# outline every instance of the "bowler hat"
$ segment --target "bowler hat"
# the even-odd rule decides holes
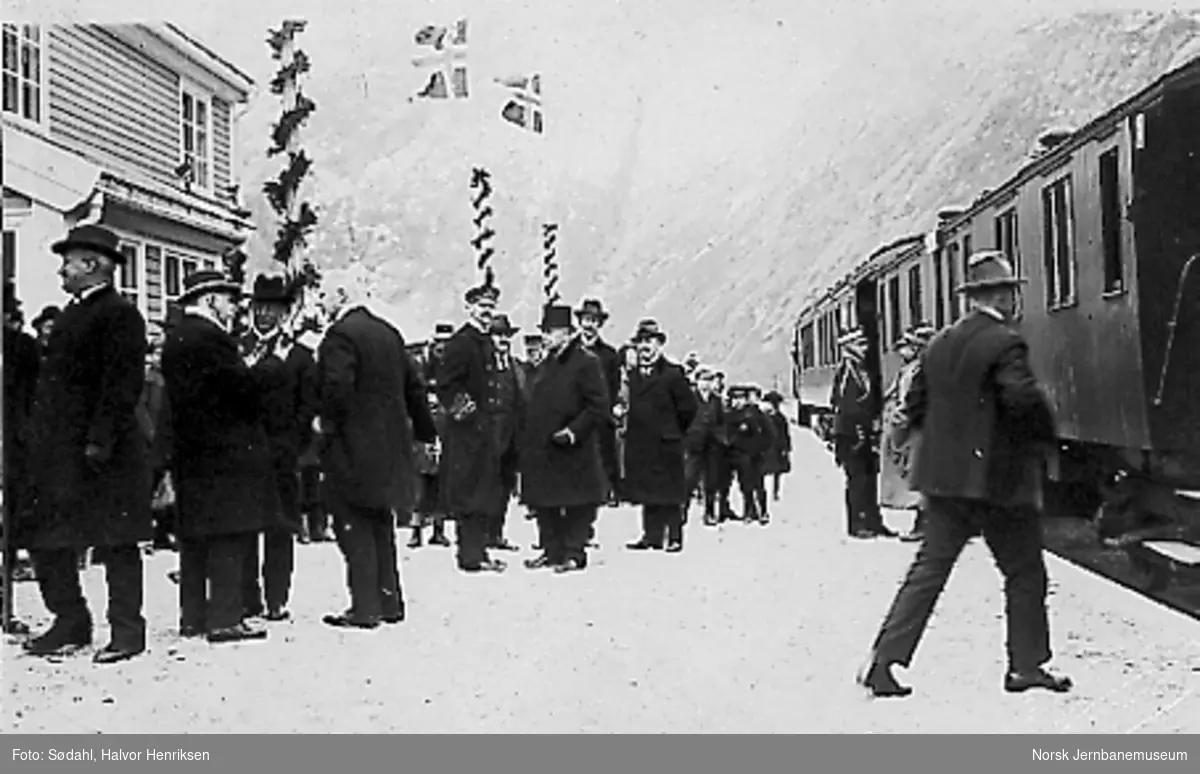
[[[1003,287],[1012,287],[1028,282],[1025,278],[1016,275],[1011,263],[1003,252],[996,250],[986,250],[973,253],[969,258],[963,283],[956,288],[956,292],[963,293],[981,289]]]
[[[510,319],[507,314],[498,314],[493,317],[490,328],[492,334],[508,337],[515,335],[521,328],[512,326]]]
[[[50,305],[43,308],[30,324],[36,329],[45,322],[52,322],[58,318],[61,313],[61,309],[58,306]]]
[[[535,332],[531,333],[527,333],[523,336],[523,340],[526,345],[536,344],[540,344],[544,342],[544,336],[540,333]]]
[[[575,310],[575,314],[581,317],[587,315],[595,316],[602,324],[609,318],[609,313],[605,311],[600,300],[595,298],[587,298],[582,301],[579,307]]]
[[[698,365],[694,371],[694,377],[697,381],[702,380],[708,380],[714,378],[715,374],[711,367],[703,365]]]
[[[270,277],[260,274],[256,278],[253,286],[252,301],[283,303],[291,303],[294,299],[294,292],[288,285],[283,276],[274,276]]]
[[[117,264],[123,264],[127,261],[125,257],[119,250],[119,237],[112,231],[96,224],[86,224],[70,229],[66,237],[52,245],[51,249],[55,254],[62,255],[73,249],[87,249],[105,256]]]
[[[574,324],[571,307],[563,305],[546,305],[543,309],[542,319],[539,327],[544,331],[555,329],[568,328],[574,328]]]
[[[665,343],[667,339],[666,333],[662,331],[657,321],[651,318],[645,318],[638,323],[637,330],[633,338],[634,342],[639,342],[651,339],[657,339],[661,343]]]
[[[500,292],[498,288],[490,284],[484,284],[468,289],[464,295],[465,302],[469,304],[473,304],[485,301],[490,301],[493,305],[497,302],[500,296]]]
[[[229,278],[222,272],[218,270],[199,270],[183,279],[182,288],[179,298],[180,303],[185,303],[207,293],[222,292],[240,296],[242,290],[241,286]]]
[[[770,404],[777,406],[784,400],[783,396],[778,392],[774,390],[771,390],[764,395],[763,399]]]
[[[740,397],[747,397],[750,391],[748,387],[744,385],[732,385],[727,388],[726,393],[729,398]]]
[[[454,332],[454,328],[452,324],[448,323],[437,323],[435,326],[434,337],[435,341],[444,340],[450,338]]]

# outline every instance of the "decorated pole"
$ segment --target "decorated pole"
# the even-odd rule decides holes
[[[562,299],[558,289],[559,275],[559,266],[556,256],[556,244],[558,228],[558,223],[544,223],[542,227],[544,253],[543,262],[544,295],[547,304],[556,304]]]
[[[494,212],[489,202],[493,192],[490,181],[491,177],[490,172],[480,166],[472,169],[470,187],[473,192],[471,205],[475,215],[472,221],[475,228],[475,235],[470,244],[477,254],[477,268],[483,277],[485,286],[494,286],[494,273],[491,262],[495,252],[490,243],[495,236],[495,231],[489,225]]]

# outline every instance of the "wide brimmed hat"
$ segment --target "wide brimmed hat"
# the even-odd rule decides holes
[[[482,302],[489,301],[493,304],[497,303],[500,296],[500,292],[498,288],[490,284],[485,284],[468,289],[464,295],[465,302],[469,304],[474,304]]]
[[[539,326],[541,330],[546,331],[556,329],[566,328],[573,329],[574,325],[573,311],[569,306],[563,305],[551,305],[544,306],[541,321]]]
[[[295,293],[283,276],[267,276],[260,273],[256,278],[252,290],[251,299],[258,302],[291,303],[295,300]]]
[[[633,338],[633,342],[637,343],[651,339],[656,339],[661,343],[665,343],[667,339],[667,335],[661,329],[657,321],[651,318],[647,318],[640,321]]]
[[[956,288],[956,293],[966,293],[976,290],[1003,287],[1013,287],[1026,283],[1027,279],[1016,275],[1011,263],[1003,252],[996,250],[987,250],[974,253],[969,258],[963,283]]]
[[[207,293],[222,292],[237,296],[242,294],[242,287],[219,270],[200,270],[183,279],[182,288],[179,298],[180,303],[185,303]]]
[[[120,240],[116,233],[99,225],[88,224],[72,228],[64,239],[54,243],[51,247],[52,252],[59,255],[64,255],[72,249],[87,249],[102,254],[118,264],[126,263],[126,258],[118,249]]]
[[[919,324],[914,326],[903,334],[901,343],[907,344],[916,347],[922,347],[928,344],[931,339],[936,335],[936,329],[929,325],[925,324]]]
[[[578,308],[574,311],[575,315],[580,317],[588,315],[595,316],[601,323],[606,322],[610,315],[604,309],[600,300],[595,298],[588,298],[583,300]]]
[[[840,347],[866,344],[867,338],[864,332],[860,329],[855,328],[844,333],[838,338],[837,343]]]
[[[516,334],[520,329],[519,327],[514,327],[507,314],[498,314],[493,317],[490,328],[492,334],[506,337],[510,337]]]
[[[784,398],[780,393],[772,389],[763,396],[764,401],[776,406],[783,402]]]
[[[435,325],[434,338],[435,341],[443,341],[453,336],[454,330],[454,326],[449,323],[438,323]]]

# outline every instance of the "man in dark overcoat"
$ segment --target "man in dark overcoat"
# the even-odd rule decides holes
[[[495,367],[492,374],[491,403],[490,407],[495,435],[495,448],[499,454],[499,465],[502,487],[497,500],[489,510],[486,534],[487,548],[514,551],[518,548],[508,541],[504,534],[508,505],[516,493],[518,481],[518,460],[517,427],[524,408],[524,373],[518,368],[511,355],[511,339],[519,330],[504,313],[493,316],[490,328],[495,355]]]
[[[662,350],[667,338],[655,320],[645,319],[640,322],[635,337],[639,353],[639,366],[629,377],[629,401],[625,445],[625,476],[624,495],[631,501],[642,506],[643,533],[641,539],[626,546],[632,550],[663,549],[665,537],[667,552],[677,553],[683,549],[683,510],[688,498],[684,464],[684,439],[697,411],[696,400],[682,368],[664,357]]]
[[[97,225],[75,227],[51,248],[63,260],[59,272],[63,289],[74,297],[54,327],[40,370],[29,434],[33,513],[28,529],[20,528],[21,541],[29,547],[42,597],[55,619],[49,630],[25,644],[28,651],[42,656],[91,642],[92,620],[80,586],[77,557],[85,548],[94,547],[104,556],[108,586],[108,615],[112,641],[94,655],[98,664],[129,660],[145,650],[146,624],[142,615],[144,578],[139,541],[151,539],[150,484],[144,441],[135,416],[145,372],[146,326],[141,313],[118,293],[112,282],[118,265],[124,261],[116,233]]]
[[[584,298],[575,312],[578,321],[580,342],[600,359],[610,401],[616,396],[620,388],[620,356],[615,348],[601,338],[600,332],[609,317],[600,300],[595,298]],[[611,505],[615,505],[615,490],[619,474],[617,455],[616,433],[617,423],[615,417],[610,416],[607,426],[597,429],[605,471],[609,485],[609,495],[605,500]]]
[[[185,637],[206,636],[211,643],[264,639],[268,633],[244,619],[243,576],[249,544],[264,528],[278,523],[280,507],[269,445],[263,422],[262,387],[253,370],[259,354],[243,358],[232,332],[242,288],[218,270],[201,270],[184,279],[180,300],[184,313],[168,334],[162,357],[162,368],[171,404],[172,439],[171,472],[176,491],[179,555],[180,634]]]
[[[911,474],[914,488],[927,498],[925,537],[883,623],[859,680],[874,696],[907,696],[912,688],[898,684],[890,670],[895,663],[908,667],[938,598],[966,542],[981,532],[1005,581],[1008,669],[1003,682],[1007,692],[1022,692],[1034,688],[1066,693],[1072,681],[1043,669],[1051,654],[1046,605],[1047,577],[1042,550],[1040,515],[1046,451],[1057,438],[1052,410],[1028,364],[1028,345],[1010,323],[1016,302],[1016,289],[1021,282],[1002,252],[986,251],[971,256],[960,292],[965,293],[973,309],[953,327],[938,335],[924,352],[905,401],[903,427],[923,433]]]
[[[369,310],[364,297],[338,308],[319,348],[320,422],[324,438],[322,458],[338,543],[345,559],[351,605],[344,613],[324,616],[324,623],[337,628],[376,629],[380,623],[399,623],[405,619],[406,610],[397,557],[395,530],[398,515],[406,523],[415,505],[414,440],[431,443],[437,436],[423,380],[408,353],[401,332]]]
[[[464,573],[503,572],[507,563],[489,558],[486,544],[488,514],[504,491],[491,411],[496,355],[489,328],[500,293],[495,286],[486,282],[465,292],[467,320],[448,341],[437,371],[437,393],[447,413],[441,473],[441,492],[445,512],[457,521],[457,565]]]
[[[251,301],[255,342],[265,352],[253,369],[262,391],[263,421],[271,453],[275,484],[280,500],[280,522],[266,525],[261,540],[256,536],[249,544],[243,576],[245,614],[251,617],[261,615],[270,622],[290,618],[286,606],[290,595],[295,557],[295,538],[304,529],[299,497],[299,455],[311,442],[313,421],[317,411],[316,362],[309,350],[292,340],[292,332],[283,324],[296,300],[294,290],[288,287],[284,277],[259,275],[254,282]]]
[[[518,361],[517,366],[522,376],[523,404],[527,407],[531,396],[530,390],[534,373],[543,360],[545,353],[545,339],[542,333],[532,332],[523,335],[524,358]],[[523,495],[524,478],[520,471],[520,465],[518,460],[518,501],[526,510],[525,519],[534,520],[538,527],[538,540],[533,546],[534,550],[543,550],[543,536],[540,522],[536,521],[536,512],[528,506]]]
[[[531,400],[521,430],[520,442],[525,500],[535,511],[543,533],[543,555],[525,564],[532,569],[553,566],[558,573],[584,570],[587,565],[587,546],[598,506],[607,500],[608,490],[597,432],[610,424],[611,406],[601,360],[575,336],[571,310],[568,306],[546,305],[540,326],[549,340],[549,352],[530,385]]]
[[[880,410],[871,379],[864,365],[867,339],[861,330],[854,329],[841,336],[838,341],[843,356],[835,372],[830,401],[833,412],[832,432],[835,460],[845,473],[845,495],[848,535],[861,539],[878,536],[893,537],[897,536],[883,524],[878,498],[878,471],[875,430],[879,423]]]
[[[722,398],[714,392],[714,374],[711,368],[701,365],[696,370],[697,413],[688,430],[685,440],[685,457],[687,488],[690,493],[700,486],[703,494],[704,524],[710,526],[717,525],[717,507],[719,488],[720,464],[726,454],[727,443],[724,424],[724,409]]]

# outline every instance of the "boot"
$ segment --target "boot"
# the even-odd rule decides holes
[[[422,547],[423,543],[422,538],[422,531],[421,527],[411,527],[411,537],[406,547],[414,549]]]
[[[435,522],[433,527],[432,534],[429,540],[429,544],[445,547],[451,545],[445,534],[444,522]]]

